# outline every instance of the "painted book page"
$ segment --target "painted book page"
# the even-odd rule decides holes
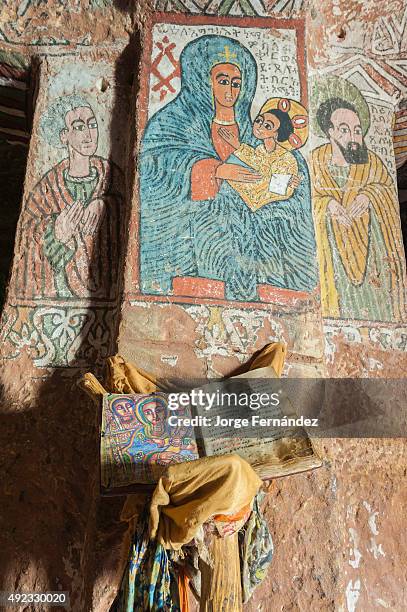
[[[149,484],[156,482],[168,465],[197,459],[198,455],[193,428],[186,426],[169,426],[168,419],[170,414],[166,395],[161,392],[151,395],[129,394],[106,394],[103,399],[103,406],[101,440],[101,484],[104,489],[112,489],[138,483]],[[184,416],[189,417],[188,408],[185,408]]]

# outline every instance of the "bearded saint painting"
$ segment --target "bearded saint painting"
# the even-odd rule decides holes
[[[34,188],[24,204],[17,239],[17,257],[10,289],[17,297],[29,299],[42,298],[66,299],[73,298],[88,298],[111,299],[116,297],[119,271],[119,249],[121,244],[123,215],[121,209],[123,203],[121,170],[112,163],[96,154],[99,137],[98,122],[92,107],[86,99],[76,94],[57,99],[41,118],[41,133],[53,147],[64,147],[68,155],[44,175]]]
[[[143,135],[139,161],[141,217],[140,242],[140,287],[143,294],[162,295],[196,295],[248,302],[261,302],[269,287],[301,292],[311,292],[317,284],[317,277],[309,176],[305,160],[298,150],[291,151],[297,178],[292,180],[285,197],[270,199],[260,207],[249,207],[242,194],[262,179],[255,167],[241,163],[234,153],[241,147],[258,151],[262,142],[255,134],[259,127],[253,128],[250,112],[256,90],[257,70],[256,60],[247,48],[232,38],[207,34],[185,45],[180,57],[181,88],[178,95],[150,118]],[[260,117],[276,130],[289,116],[279,118],[274,111],[273,117]],[[295,129],[286,129],[287,139]],[[275,156],[286,143],[280,142]],[[238,183],[247,189],[234,188]]]
[[[316,131],[329,141],[314,150],[312,156],[314,183],[314,206],[320,275],[322,314],[327,317],[379,321],[401,321],[405,315],[405,270],[399,214],[399,204],[393,180],[381,159],[367,147],[365,140],[370,124],[370,114],[368,105],[359,91],[353,84],[337,77],[327,77],[316,86],[315,97],[317,101]]]

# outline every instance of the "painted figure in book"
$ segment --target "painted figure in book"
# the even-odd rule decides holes
[[[399,218],[399,207],[393,179],[381,159],[366,146],[365,139],[370,123],[369,107],[357,88],[349,82],[330,76],[315,95],[319,101],[316,117],[320,134],[330,141],[314,150],[312,158],[315,187],[314,202],[321,284],[322,314],[329,317],[391,321],[403,319],[405,306],[404,267],[402,260],[402,241]]]
[[[12,281],[12,290],[18,297],[29,298],[50,297],[58,299],[90,297],[108,299],[116,295],[121,231],[122,182],[119,169],[111,163],[96,154],[99,136],[97,117],[86,99],[77,95],[58,98],[41,118],[41,130],[44,137],[54,147],[65,147],[68,156],[46,173],[37,184],[24,204],[18,239],[19,258],[15,266],[16,271]]]
[[[123,396],[116,399],[112,401],[111,406],[112,412],[115,417],[116,422],[119,430],[128,429],[134,428],[138,421],[135,412],[135,402],[128,396]]]
[[[157,395],[149,396],[135,402],[135,414],[141,426],[135,432],[122,452],[130,458],[135,455],[144,461],[150,463],[164,464],[178,462],[196,458],[191,439],[191,431],[182,432],[177,429],[169,428],[167,419],[168,415],[167,401],[164,396]]]
[[[256,90],[257,66],[254,57],[246,47],[232,38],[215,35],[206,35],[186,44],[180,56],[181,89],[177,97],[162,108],[148,121],[142,140],[140,163],[141,240],[140,252],[141,291],[148,294],[171,295],[181,279],[200,279],[223,287],[223,297],[228,300],[259,301],[262,286],[311,292],[317,284],[309,173],[304,158],[297,149],[302,145],[307,120],[305,109],[294,101],[272,98],[259,111],[253,129],[250,112]]]

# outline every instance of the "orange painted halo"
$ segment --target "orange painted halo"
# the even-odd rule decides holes
[[[309,133],[309,123],[307,110],[300,102],[287,98],[270,98],[263,106],[260,110],[260,113],[264,113],[274,109],[278,109],[287,113],[290,118],[294,131],[290,136],[288,140],[279,143],[280,145],[289,150],[298,149],[305,145],[307,141]]]

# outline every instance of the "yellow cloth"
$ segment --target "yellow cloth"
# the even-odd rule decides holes
[[[165,477],[161,478],[154,493],[151,508],[151,528],[154,534],[157,532],[165,547],[181,548],[182,544],[191,540],[202,523],[214,514],[234,514],[251,502],[262,482],[248,463],[235,454],[225,456],[209,457],[186,463],[178,464],[169,467]],[[88,373],[83,376],[79,383],[99,406],[104,393],[152,393],[159,389],[155,378],[117,355],[107,359],[107,373],[105,387],[100,383],[93,374]],[[286,354],[286,345],[276,342],[267,345],[255,355],[234,374],[265,367],[272,367],[278,376],[281,376]],[[122,510],[121,520],[130,522],[140,513],[146,494],[128,495]],[[162,521],[160,522],[160,506],[166,506],[162,511]]]
[[[234,181],[228,181],[232,187],[236,190],[251,210],[254,211],[269,203],[288,199],[293,195],[294,189],[288,186],[285,195],[280,195],[269,191],[269,185],[272,174],[281,174],[298,175],[298,164],[293,154],[277,143],[274,152],[268,152],[262,144],[255,148],[245,144],[241,144],[234,154],[245,163],[256,170],[263,178],[255,183],[246,183]]]
[[[393,182],[386,168],[377,155],[370,151],[367,164],[351,164],[347,182],[341,190],[330,174],[328,164],[332,156],[332,146],[326,143],[312,152],[313,197],[320,275],[322,312],[323,316],[340,317],[339,299],[335,284],[333,261],[327,233],[327,207],[330,200],[335,199],[347,210],[358,195],[364,194],[370,199],[372,210],[364,213],[361,217],[353,219],[350,229],[332,218],[333,232],[342,263],[350,282],[356,285],[363,283],[367,264],[369,249],[370,214],[375,214],[379,223],[388,256],[387,264],[390,270],[392,291],[390,295],[395,319],[402,321],[405,307],[404,292],[404,264],[402,258],[402,240],[400,226],[398,201]]]
[[[95,402],[99,403],[102,396],[107,393],[133,393],[148,394],[153,393],[159,389],[155,377],[140,369],[130,362],[126,362],[120,355],[116,355],[107,359],[107,374],[105,383],[103,386],[94,375],[90,373],[86,373],[79,382],[79,383],[92,398]]]
[[[80,379],[79,384],[98,404],[103,395],[107,393],[135,393],[148,394],[160,390],[160,384],[156,377],[147,373],[130,362],[126,362],[120,355],[116,355],[107,359],[107,372],[106,381],[103,386],[93,374],[87,373]],[[286,346],[282,343],[277,342],[268,344],[258,353],[239,369],[239,373],[264,367],[272,366],[278,376],[281,376],[286,354]]]
[[[169,466],[158,482],[152,498],[150,509],[150,536],[157,539],[164,547],[177,550],[192,540],[201,526],[215,514],[234,514],[252,502],[262,483],[250,465],[236,454],[227,456],[207,457],[194,461]]]

